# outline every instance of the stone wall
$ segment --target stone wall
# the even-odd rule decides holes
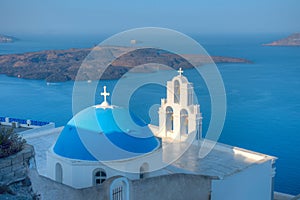
[[[29,165],[29,163],[30,159],[34,157],[34,150],[32,146],[27,144],[26,143],[23,149],[23,150],[15,154],[5,158],[1,158],[0,161],[0,185],[8,185],[15,182],[20,181],[26,178],[27,176],[27,172]]]
[[[35,193],[40,194],[41,200],[54,200],[52,199],[59,200],[109,200],[109,191],[111,183],[114,180],[119,177],[113,177],[107,180],[101,185],[91,187],[82,189],[76,189],[71,187],[54,181],[48,178],[39,175],[37,171],[32,168],[29,172],[29,176],[32,183],[32,188]]]
[[[170,174],[172,175],[167,175],[156,177],[132,181],[131,188],[131,200],[137,200],[141,199],[146,200],[160,199],[169,200],[200,200],[198,199],[205,200],[209,200],[211,191],[211,180],[207,177],[198,175],[184,174]]]
[[[211,180],[205,176],[186,174],[173,174],[171,175],[167,175],[137,180],[129,181],[129,190],[130,194],[129,200],[153,200],[157,199],[170,200],[209,200],[211,191]],[[30,170],[29,174],[31,179],[34,192],[40,194],[43,200],[50,200],[54,199],[59,200],[79,200],[83,199],[94,200],[110,200],[110,187],[113,181],[120,177],[113,177],[105,181],[102,185],[81,189],[76,189],[51,180],[45,177],[40,176],[36,171]]]

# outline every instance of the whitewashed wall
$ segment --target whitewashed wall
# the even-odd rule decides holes
[[[232,175],[222,180],[212,180],[212,187],[211,200],[271,200],[272,194],[272,173],[273,173],[271,160],[260,164],[255,164],[246,169],[242,171]]]
[[[108,163],[109,165],[104,164],[99,162],[89,161],[75,160],[64,158],[55,154],[51,148],[47,153],[47,177],[53,180],[57,179],[56,178],[56,164],[59,163],[62,167],[63,176],[62,179],[62,183],[70,186],[74,188],[85,188],[93,186],[93,178],[94,170],[99,169],[103,169],[106,173],[107,176],[106,179],[116,176],[122,176],[132,180],[139,179],[140,175],[139,172],[142,165],[147,161],[153,161],[148,163],[150,172],[156,168],[155,164],[161,164],[162,161],[161,154],[158,150],[139,158],[131,159],[120,161],[113,161]],[[133,170],[136,173],[128,173]],[[124,169],[120,171],[115,169],[122,169]],[[113,169],[110,167],[116,167]],[[147,176],[151,176],[151,172],[150,174]]]

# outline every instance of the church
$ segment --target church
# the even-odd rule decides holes
[[[232,200],[273,200],[273,190],[276,158],[271,156],[228,145],[217,143],[207,156],[199,157],[199,149],[203,148],[202,125],[202,116],[199,105],[194,102],[194,91],[193,86],[183,74],[182,68],[178,70],[178,75],[166,83],[166,99],[161,99],[161,104],[158,111],[159,125],[146,124],[127,109],[116,105],[110,105],[106,97],[110,95],[104,85],[102,94],[103,103],[89,107],[76,114],[63,128],[54,143],[46,153],[46,163],[45,176],[54,181],[79,190],[86,188],[95,187],[99,191],[96,199],[122,200],[185,199]]]

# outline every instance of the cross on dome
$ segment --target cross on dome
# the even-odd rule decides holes
[[[100,95],[104,97],[104,102],[107,102],[107,96],[108,96],[111,94],[106,91],[106,86],[103,86],[103,93],[102,91]]]
[[[183,72],[182,68],[180,67],[178,71],[177,71],[179,74],[181,76]]]

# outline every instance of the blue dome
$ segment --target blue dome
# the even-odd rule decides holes
[[[122,159],[130,158],[152,152],[154,150],[159,147],[159,142],[153,135],[148,126],[126,109],[118,107],[110,107],[93,106],[88,108],[87,108],[75,115],[66,125],[59,136],[53,149],[54,152],[59,155],[67,158],[80,160],[99,161],[119,160]]]

